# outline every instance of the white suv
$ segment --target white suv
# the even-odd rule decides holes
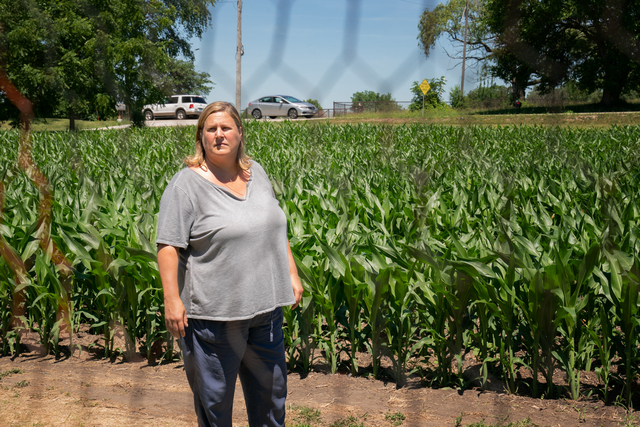
[[[169,117],[181,120],[185,119],[191,116],[198,118],[207,104],[204,97],[195,95],[173,95],[163,104],[153,104],[145,105],[142,110],[145,118],[145,120],[153,120],[157,117]]]

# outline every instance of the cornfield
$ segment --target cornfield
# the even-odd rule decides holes
[[[463,360],[472,358],[482,364],[479,381],[485,384],[490,374],[501,376],[509,393],[523,386],[519,372],[528,370],[532,379],[526,383],[532,395],[580,397],[584,392],[579,373],[591,370],[599,377],[598,392],[607,403],[618,398],[630,404],[638,375],[640,267],[640,128],[568,129],[537,127],[454,127],[415,125],[342,125],[250,122],[245,125],[249,154],[266,168],[289,223],[289,238],[305,291],[300,309],[284,311],[289,368],[306,372],[322,362],[334,372],[348,368],[351,373],[390,377],[401,387],[409,374],[419,374],[432,385],[466,387]],[[5,355],[19,352],[22,331],[36,332],[46,351],[58,353],[60,336],[83,325],[103,337],[103,356],[136,354],[171,359],[178,353],[164,327],[161,286],[155,255],[155,230],[159,200],[166,185],[192,149],[194,128],[158,128],[154,129],[76,133],[35,133],[21,141],[18,132],[0,133],[0,254],[0,351]],[[114,347],[115,331],[125,331],[125,349]],[[359,366],[356,353],[370,353],[372,366]],[[566,377],[566,387],[553,383],[558,370]],[[382,358],[391,361],[391,369],[382,369]]]

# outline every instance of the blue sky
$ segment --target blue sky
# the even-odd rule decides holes
[[[243,0],[242,22],[242,36],[245,54],[242,58],[242,108],[246,108],[248,102],[269,94],[287,94],[303,99],[316,98],[324,108],[332,108],[334,101],[350,101],[353,92],[369,90],[381,93],[389,93],[398,101],[411,101],[410,87],[413,81],[446,76],[447,91],[460,82],[462,67],[446,55],[445,48],[451,49],[442,38],[427,60],[421,51],[417,41],[419,17],[426,6],[431,9],[441,2],[433,0]],[[210,74],[215,85],[207,97],[208,102],[219,100],[235,103],[235,69],[237,4],[236,0],[220,0],[212,10],[212,25],[200,40],[193,40],[196,69]],[[468,68],[465,84],[465,92],[475,86],[473,71]],[[443,99],[448,100],[448,92]]]

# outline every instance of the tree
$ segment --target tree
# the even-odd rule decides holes
[[[462,60],[462,50],[464,42],[464,29],[465,25],[464,12],[468,0],[450,0],[445,4],[438,4],[433,10],[425,9],[421,16],[418,27],[419,31],[418,39],[420,47],[428,58],[437,40],[443,36],[447,37],[456,50],[452,52],[447,52],[447,55],[454,59]],[[487,59],[493,51],[493,46],[496,35],[491,32],[482,18],[484,13],[484,0],[470,0],[468,14],[467,54],[465,58],[475,60],[477,64]]]
[[[309,103],[315,106],[319,110],[323,109],[322,108],[318,100],[314,99],[308,99],[303,102],[305,102]]]
[[[419,44],[427,58],[430,54],[432,49],[439,38],[444,36],[448,38],[456,50],[452,53],[446,52],[449,57],[459,60],[463,60],[464,30],[464,8],[469,5],[468,20],[467,50],[466,59],[474,61],[476,66],[480,65],[494,76],[511,83],[512,87],[512,100],[523,98],[527,87],[537,84],[541,82],[534,74],[534,70],[523,63],[505,50],[502,35],[503,28],[490,25],[491,21],[487,19],[487,10],[488,0],[450,0],[445,4],[440,4],[432,10],[425,9],[419,23]],[[458,89],[457,93],[462,96],[462,92]]]
[[[391,102],[396,101],[392,97],[390,93],[385,94],[381,94],[373,91],[366,90],[362,92],[355,92],[351,97],[352,103],[356,103],[361,102],[361,103],[370,102]]]
[[[132,0],[114,0],[106,2],[97,0],[28,0],[22,1],[0,0],[0,65],[13,83],[33,104],[36,115],[47,116],[63,110],[70,120],[70,129],[74,128],[75,116],[109,104],[113,107],[116,102],[125,102],[133,112],[138,112],[143,104],[163,100],[163,94],[155,77],[186,68],[180,59],[193,60],[189,39],[200,36],[210,21],[209,6],[215,4],[216,0],[162,0],[151,2]]]
[[[619,103],[623,93],[636,89],[640,84],[640,44],[637,39],[640,32],[640,2],[619,0],[549,0],[544,2],[529,0],[485,0],[487,5],[485,20],[491,31],[498,33],[505,57],[520,63],[540,76],[540,90],[548,91],[565,82],[574,81],[580,90],[591,92],[602,88],[602,104],[610,107]]]
[[[398,105],[392,97],[391,93],[383,94],[367,90],[360,92],[355,92],[351,97],[352,105],[352,109],[357,112],[389,111],[399,109]]]
[[[443,77],[430,79],[427,80],[430,87],[430,89],[424,97],[424,104],[425,108],[436,108],[444,105],[442,98],[442,93],[446,80],[444,76]],[[418,81],[414,81],[411,88],[413,95],[412,101],[409,107],[409,111],[418,111],[423,109],[423,94]]]
[[[456,109],[461,109],[467,107],[466,98],[462,94],[460,85],[455,85],[449,93],[449,102],[451,106]]]
[[[183,60],[176,59],[169,62],[166,67],[166,73],[162,74],[158,73],[154,73],[154,80],[155,84],[165,97],[177,94],[195,94],[204,96],[208,95],[212,88],[210,85],[213,84],[208,73],[196,71],[192,62]]]

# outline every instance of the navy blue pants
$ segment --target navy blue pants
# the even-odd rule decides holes
[[[273,311],[247,320],[237,321],[211,321],[195,319],[189,319],[189,327],[185,329],[185,337],[182,338],[184,361],[187,378],[194,395],[194,405],[200,427],[227,427],[232,425],[232,409],[237,375],[239,374],[244,394],[250,427],[284,427],[287,373],[282,326],[282,308]]]

